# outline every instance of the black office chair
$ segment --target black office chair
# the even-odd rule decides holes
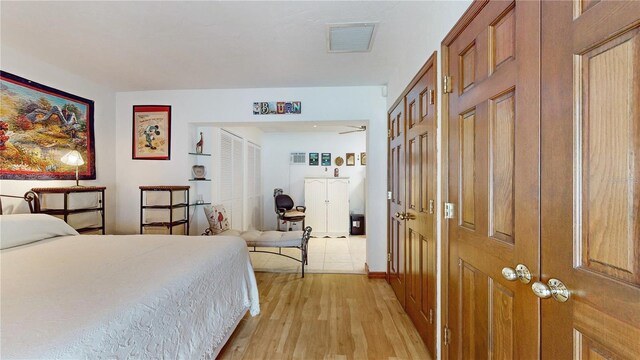
[[[277,230],[280,231],[280,223],[289,223],[286,229],[291,230],[290,225],[291,223],[302,222],[302,227],[304,230],[305,224],[305,216],[306,206],[295,206],[291,197],[285,194],[283,194],[281,189],[274,189],[274,206],[278,221]]]

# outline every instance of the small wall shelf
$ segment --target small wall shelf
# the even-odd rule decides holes
[[[188,205],[190,206],[194,206],[207,205],[211,205],[211,202],[206,202],[202,203],[194,203]]]
[[[187,181],[211,181],[211,179],[198,179],[192,178]]]
[[[190,152],[187,154],[197,156],[211,156],[211,154],[205,153],[196,153]]]

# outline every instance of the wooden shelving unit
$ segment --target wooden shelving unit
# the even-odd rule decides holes
[[[190,186],[140,186],[140,233],[143,234],[146,227],[164,227],[168,229],[169,234],[173,234],[173,227],[183,225],[185,230],[184,233],[189,236],[189,209],[191,205],[189,202],[189,194]],[[168,210],[168,221],[159,221],[145,222],[145,211],[150,209],[163,210]],[[168,204],[155,204],[147,205],[147,192],[167,192],[169,199]],[[184,201],[178,203],[174,203],[175,196],[174,195],[175,192],[183,192],[183,197]],[[183,217],[174,220],[174,209],[184,209]]]

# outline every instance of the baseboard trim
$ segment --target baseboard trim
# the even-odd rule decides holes
[[[365,270],[369,279],[386,279],[386,272],[371,272],[370,273],[369,268],[367,263],[365,263]]]

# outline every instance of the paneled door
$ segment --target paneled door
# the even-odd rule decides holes
[[[542,277],[536,287],[538,296],[553,296],[542,300],[542,357],[548,359],[640,359],[640,1],[561,1],[542,4],[542,82],[544,91],[542,97],[542,199],[541,203]],[[571,294],[565,303],[557,300],[564,300],[560,281]]]
[[[447,63],[444,70],[447,77],[448,107],[448,170],[447,201],[454,205],[453,218],[447,221],[449,262],[448,298],[448,320],[449,332],[445,334],[445,342],[449,341],[449,357],[453,359],[533,359],[539,357],[539,303],[527,283],[526,268],[536,277],[539,271],[539,107],[540,3],[528,1],[518,2],[491,1],[474,3],[443,43]]]
[[[405,204],[404,208],[406,248],[406,292],[405,296],[406,310],[430,352],[435,358],[436,322],[436,265],[435,210],[435,193],[436,189],[435,178],[436,163],[435,150],[435,116],[436,55],[434,52],[420,72],[421,76],[406,95],[406,143],[405,150],[406,174],[405,183],[400,185],[405,187]]]
[[[305,178],[305,205],[307,209],[305,212],[305,226],[311,226],[315,234],[323,234],[327,233],[327,186],[326,179],[318,178]]]
[[[405,134],[405,118],[404,113],[405,103],[403,99],[388,113],[388,190],[390,194],[388,213],[388,251],[387,272],[388,280],[401,304],[405,307],[405,236],[404,207],[405,195],[404,191],[405,171],[405,158],[404,154]]]
[[[346,178],[327,178],[327,185],[326,195],[327,199],[327,232],[334,236],[343,236],[349,233],[349,180]]]

